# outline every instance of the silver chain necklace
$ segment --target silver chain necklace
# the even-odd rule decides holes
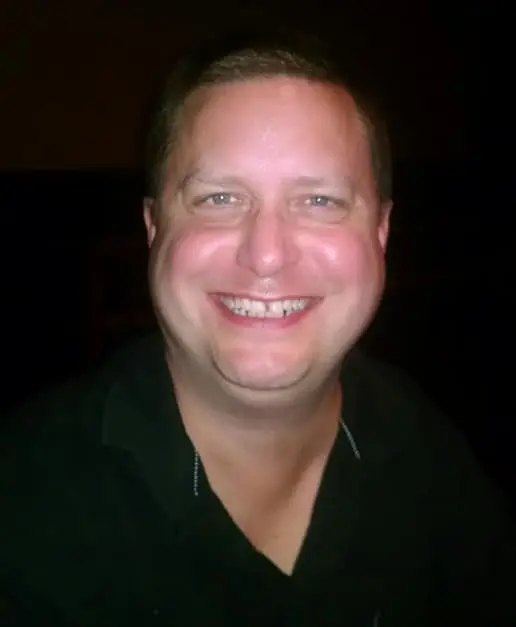
[[[340,425],[346,436],[356,459],[359,461],[361,460],[361,455],[354,438],[349,428],[343,419],[341,417],[339,420]],[[199,494],[199,483],[200,461],[199,455],[196,449],[194,447],[193,472],[193,493],[196,498]]]

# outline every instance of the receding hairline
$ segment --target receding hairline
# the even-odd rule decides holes
[[[190,112],[192,99],[212,86],[279,77],[296,78],[314,83],[324,84],[344,91],[352,100],[366,134],[377,191],[382,200],[390,199],[392,188],[392,159],[388,134],[377,96],[366,76],[362,74],[353,63],[351,67],[331,43],[309,34],[300,38],[298,32],[285,32],[283,28],[276,34],[257,32],[232,34],[229,39],[217,37],[180,56],[173,71],[169,74],[158,102],[147,137],[146,154],[147,189],[153,197],[161,193],[164,171],[164,162],[169,160],[171,152],[185,122],[185,112]]]
[[[175,114],[170,125],[166,151],[163,156],[162,169],[163,178],[170,165],[171,156],[175,152],[180,153],[181,147],[188,143],[192,127],[198,119],[204,107],[210,103],[215,88],[234,87],[245,84],[285,80],[289,82],[300,82],[326,88],[344,97],[352,107],[352,115],[358,123],[368,149],[371,141],[367,118],[363,113],[353,94],[344,84],[300,74],[271,72],[249,76],[245,75],[241,77],[225,77],[215,82],[205,83],[199,85],[189,92],[180,105],[175,110]],[[343,115],[347,114],[343,101],[342,106]],[[371,159],[371,168],[375,167]]]

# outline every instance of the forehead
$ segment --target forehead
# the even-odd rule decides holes
[[[185,165],[230,175],[276,174],[316,176],[345,169],[348,175],[354,170],[369,167],[367,141],[357,108],[352,98],[343,88],[296,77],[273,77],[228,83],[201,88],[194,93],[186,103],[179,146],[179,160]]]

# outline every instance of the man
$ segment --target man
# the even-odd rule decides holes
[[[389,155],[382,127],[367,99],[346,80],[335,62],[304,46],[246,38],[206,48],[180,62],[169,80],[155,118],[149,142],[150,191],[143,208],[150,253],[150,289],[162,337],[141,342],[116,357],[100,374],[31,407],[32,429],[13,436],[2,472],[2,543],[3,625],[256,625],[369,626],[513,624],[514,544],[511,523],[462,441],[401,377],[361,356],[353,348],[375,313],[382,294],[391,202]]]

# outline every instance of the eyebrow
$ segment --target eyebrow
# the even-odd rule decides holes
[[[348,176],[343,175],[342,177],[328,179],[323,177],[301,176],[295,178],[291,181],[295,186],[300,187],[317,187],[332,186],[336,184],[341,185],[344,183],[349,186],[352,185]]]
[[[207,185],[242,185],[246,183],[241,177],[235,176],[213,176],[215,177],[208,176],[206,178],[199,176],[201,170],[197,169],[188,174],[182,179],[178,185],[178,190],[182,191],[194,180]],[[349,187],[353,187],[348,176],[344,176],[332,179],[302,175],[286,181],[291,185],[298,187],[319,187],[340,185],[344,184]]]
[[[191,182],[193,178],[195,178],[197,171],[193,171],[184,176],[178,183],[176,187],[177,191],[182,192]]]
[[[207,177],[207,178],[199,176],[201,170],[196,169],[182,178],[177,185],[177,191],[182,192],[194,181],[207,185],[242,185],[244,181],[240,178],[235,176],[211,177]]]

